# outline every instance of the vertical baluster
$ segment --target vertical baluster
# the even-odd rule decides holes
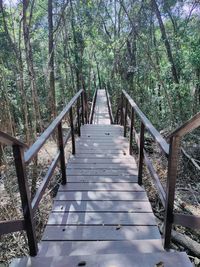
[[[85,119],[86,125],[88,122],[88,113],[87,100],[87,95],[85,89],[84,91],[84,98],[85,112]]]
[[[81,96],[81,106],[82,112],[81,110],[82,123],[84,126],[84,95],[82,94],[84,94],[82,91]]]
[[[70,121],[71,131],[72,145],[72,153],[74,156],[75,152],[75,139],[74,132],[73,117],[73,111],[71,106],[70,111]]]
[[[35,232],[35,228],[32,209],[31,205],[30,194],[28,186],[25,168],[24,155],[24,150],[20,147],[18,145],[14,145],[13,148],[13,153],[15,164],[16,171],[18,182],[20,194],[22,205],[23,214],[25,223],[25,227],[28,239],[28,243],[30,252],[30,255],[33,256],[37,255],[38,248],[37,246],[37,242]]]
[[[121,102],[120,115],[120,125],[123,125],[123,101],[124,97],[123,96],[123,92],[121,95]]]
[[[164,239],[164,248],[168,249],[170,247],[171,235],[172,226],[173,220],[173,210],[174,204],[175,190],[177,173],[178,159],[179,152],[180,148],[180,137],[176,136],[172,136],[170,139],[170,145],[168,163],[168,170],[166,192],[166,201],[165,210],[164,231],[163,235]]]
[[[130,140],[129,147],[129,153],[131,156],[133,152],[132,149],[133,134],[134,119],[134,108],[131,108],[131,119],[130,134],[130,138],[129,142]]]
[[[145,127],[143,123],[144,122],[141,122],[140,137],[139,155],[139,163],[138,178],[138,182],[141,186],[142,185],[142,181],[143,165],[144,155],[143,151],[144,147],[144,135]]]
[[[78,135],[79,137],[81,135],[80,130],[80,115],[79,111],[80,107],[80,103],[78,102],[80,102],[78,98],[77,101],[77,121]]]
[[[62,127],[62,123],[61,121],[58,125],[58,142],[60,153],[60,162],[61,166],[62,180],[62,184],[65,185],[66,183],[66,171],[65,156],[64,152],[63,135]]]
[[[126,137],[127,127],[127,119],[128,105],[128,101],[129,100],[125,99],[125,107],[124,122],[124,137]]]

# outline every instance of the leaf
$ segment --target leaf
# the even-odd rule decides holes
[[[155,265],[154,267],[164,267],[164,263],[161,261],[156,264]]]

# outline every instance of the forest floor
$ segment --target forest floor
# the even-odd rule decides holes
[[[187,213],[196,215],[200,215],[200,196],[198,193],[200,189],[199,173],[195,171],[186,159],[182,157],[181,164],[177,181],[175,208],[176,212]],[[22,219],[22,215],[20,198],[16,179],[14,166],[11,157],[6,157],[6,164],[2,165],[0,171],[0,220]],[[8,266],[9,262],[14,258],[28,255],[28,249],[26,236],[25,232],[18,232],[8,235],[2,236],[0,240],[0,267]],[[59,165],[54,174],[35,215],[37,236],[37,240],[40,240],[52,206],[53,199],[56,193],[60,179]],[[38,175],[37,186],[40,184],[46,172],[51,161],[54,157],[57,151],[57,146],[53,139],[46,143],[39,153],[38,158]],[[164,210],[160,201],[156,190],[149,174],[145,169],[143,181],[153,208],[154,213],[159,220],[163,220],[164,216]],[[167,164],[166,160],[154,146],[153,142],[150,155],[155,167],[156,168],[164,188],[166,184]],[[177,226],[173,227],[176,231],[188,236],[199,243],[200,241],[200,231],[196,231]],[[200,265],[200,259],[194,256],[192,252],[178,244],[172,242],[171,248],[173,249],[187,252],[190,258],[195,264],[196,267]],[[68,143],[65,149],[66,159],[68,159],[71,152],[71,142]],[[32,169],[31,171],[32,165],[28,170],[28,177],[31,177]]]

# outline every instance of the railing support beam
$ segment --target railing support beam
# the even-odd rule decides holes
[[[60,162],[61,166],[62,180],[62,185],[65,185],[67,180],[66,179],[66,171],[65,156],[64,149],[63,138],[62,123],[61,121],[58,125],[58,142],[60,153]]]
[[[168,168],[167,183],[166,190],[167,188],[166,197],[165,214],[164,227],[164,231],[163,235],[164,239],[164,248],[169,249],[171,238],[171,233],[173,221],[173,212],[175,193],[176,180],[177,174],[178,158],[180,147],[180,137],[178,136],[172,136],[170,139],[169,157],[168,162]]]
[[[24,155],[24,151],[21,147],[17,145],[13,145],[13,153],[18,182],[21,200],[25,226],[26,231],[28,239],[28,243],[31,257],[32,256],[36,256],[38,250],[36,237],[35,232],[35,227],[34,222],[31,205],[30,196],[25,169]]]
[[[125,107],[124,122],[124,137],[126,137],[127,129],[127,119],[128,105],[128,101],[129,100],[125,99]]]
[[[144,122],[141,122],[140,137],[139,155],[139,162],[138,177],[138,184],[141,185],[142,185],[142,179],[143,169],[144,153],[143,151],[144,147],[144,135],[145,127],[143,123]]]
[[[129,154],[132,155],[133,153],[132,145],[133,139],[133,134],[134,120],[134,108],[131,108],[131,118],[130,133],[129,148]]]
[[[73,111],[71,106],[70,111],[70,121],[71,131],[72,145],[72,153],[74,156],[75,152],[75,139],[74,132],[73,117]]]

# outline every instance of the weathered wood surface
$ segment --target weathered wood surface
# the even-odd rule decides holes
[[[121,246],[123,247],[124,241],[145,240],[144,243],[153,240],[158,240],[160,245],[159,250],[162,250],[161,239],[149,201],[143,187],[137,184],[138,179],[137,176],[138,172],[135,159],[129,155],[129,142],[123,136],[123,127],[116,125],[109,125],[110,121],[103,115],[101,118],[100,113],[108,112],[105,106],[104,95],[103,91],[99,91],[97,95],[97,105],[95,108],[94,120],[97,124],[81,126],[81,135],[76,142],[76,154],[70,157],[66,168],[67,178],[67,185],[61,185],[55,198],[51,214],[48,221],[42,240],[41,247],[46,242],[54,244],[58,242],[71,242],[79,244],[79,250],[81,245],[80,241],[84,242],[89,241],[101,240],[102,242],[121,241]],[[116,245],[119,249],[120,242]],[[102,125],[97,123],[104,123]]]
[[[173,267],[192,267],[192,265],[188,258],[186,253],[182,252],[181,253],[175,252],[171,253],[169,258],[169,253],[165,252],[147,253],[143,253],[133,252],[129,254],[126,253],[122,254],[117,254],[95,255],[91,256],[87,255],[75,256],[65,257],[67,256],[54,257],[50,257],[24,258],[20,263],[20,267],[26,267],[30,266],[35,267],[41,266],[46,267],[54,267],[52,266],[61,267],[83,266],[92,267],[109,267],[113,266],[118,267],[152,267],[156,266]],[[16,261],[11,267],[19,266],[19,261]]]
[[[94,110],[93,123],[96,124],[100,124],[109,125],[111,123],[107,103],[106,91],[103,89],[97,91],[97,97],[95,106]]]
[[[138,202],[130,201],[121,201],[123,200],[111,201],[113,200],[107,201],[103,200],[99,201],[83,201],[83,200],[79,202],[75,201],[70,201],[70,203],[67,199],[67,201],[54,201],[53,207],[52,210],[54,212],[82,212],[84,213],[97,211],[95,212],[107,212],[114,213],[121,212],[128,213],[139,212],[144,213],[148,212],[148,213],[152,212],[151,206],[149,202],[147,201],[136,201]]]
[[[76,192],[72,191],[68,191],[66,192],[58,192],[56,196],[55,200],[69,200],[67,201],[74,200],[78,201],[81,200],[89,200],[87,201],[94,200],[110,200],[114,201],[119,200],[131,200],[138,201],[147,200],[147,197],[145,192],[127,192],[119,191],[121,192],[115,191],[78,191]]]
[[[86,224],[89,225],[101,225],[99,226],[106,225],[115,225],[119,224],[121,226],[127,225],[131,226],[136,225],[156,225],[156,223],[155,218],[153,214],[143,213],[131,213],[133,212],[127,213],[121,213],[119,212],[114,214],[110,212],[89,212],[91,213],[75,212],[77,213],[72,212],[64,213],[66,212],[62,212],[60,213],[51,213],[51,214],[48,221],[48,225],[82,225],[82,226]]]
[[[83,226],[74,226],[68,225],[70,226],[66,226],[54,225],[56,226],[47,225],[42,238],[43,241],[47,240],[48,241],[53,240],[51,241],[68,240],[75,241],[75,240],[79,241],[83,240],[87,241],[94,240],[122,240],[137,240],[156,239],[160,239],[160,235],[157,226],[140,226],[136,225],[128,226],[103,226],[105,225],[97,226],[91,226],[86,224]]]
[[[93,182],[109,182],[107,183],[115,182],[119,183],[128,182],[137,182],[138,180],[137,176],[131,175],[122,176],[120,175],[116,176],[118,175],[112,176],[114,175],[84,175],[86,176],[78,175],[74,176],[70,175],[67,176],[67,181],[70,182],[80,182],[84,183]]]
[[[129,191],[134,192],[132,191],[139,192],[144,191],[144,189],[140,186],[138,184],[129,182],[125,183],[96,183],[74,183],[70,182],[72,183],[67,183],[66,185],[62,185],[60,186],[58,191],[60,192],[71,191],[113,191],[123,191],[127,192]]]

